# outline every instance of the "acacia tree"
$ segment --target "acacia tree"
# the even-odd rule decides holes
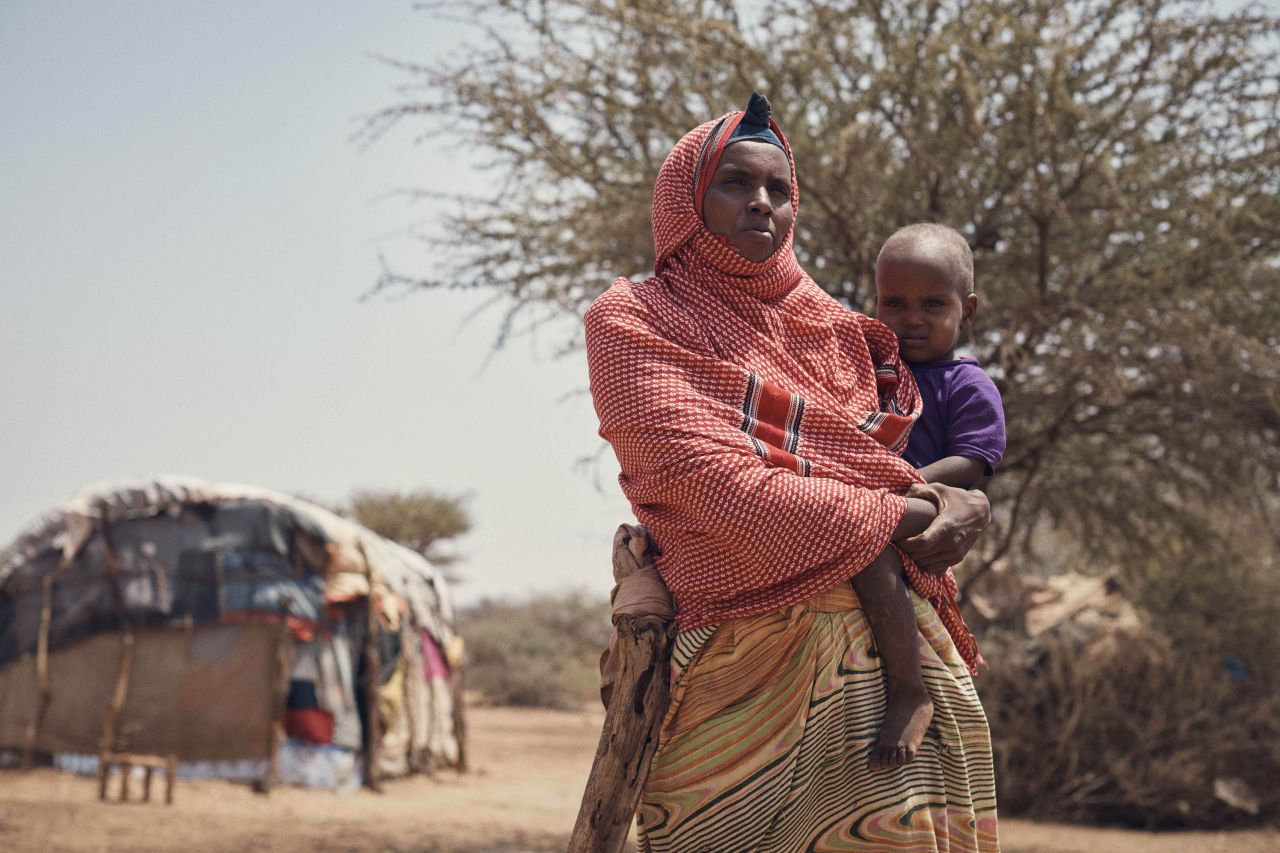
[[[340,511],[381,536],[401,544],[419,553],[444,569],[450,581],[458,579],[449,569],[458,559],[458,555],[441,547],[444,543],[470,532],[472,521],[463,498],[442,494],[431,490],[422,489],[405,492],[390,490],[356,490]]]
[[[400,124],[444,126],[487,158],[493,193],[454,200],[458,216],[432,252],[453,262],[425,276],[388,269],[380,288],[476,286],[508,300],[508,324],[577,315],[616,275],[643,276],[653,265],[648,206],[656,172],[673,142],[694,125],[741,105],[753,87],[767,93],[794,147],[802,198],[795,244],[802,263],[820,285],[855,309],[870,309],[877,247],[896,227],[919,220],[945,221],[963,232],[974,251],[982,309],[972,346],[1005,395],[1010,447],[992,492],[999,518],[982,556],[1026,560],[1051,526],[1093,565],[1122,566],[1149,596],[1175,613],[1211,570],[1246,565],[1251,583],[1275,577],[1280,459],[1280,102],[1276,46],[1280,20],[1255,6],[1224,16],[1207,3],[1176,0],[960,0],[895,4],[868,0],[776,0],[750,21],[731,0],[467,0],[425,7],[434,14],[454,13],[478,24],[478,37],[443,62],[401,65],[409,79],[405,100],[370,116],[372,137]],[[1233,535],[1243,517],[1260,532],[1250,540]]]

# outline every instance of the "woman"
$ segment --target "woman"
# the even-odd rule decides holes
[[[989,733],[969,675],[980,657],[954,606],[954,582],[944,568],[962,557],[990,517],[984,496],[942,486],[926,486],[899,454],[920,405],[914,382],[898,360],[896,340],[883,325],[839,306],[800,269],[791,246],[799,194],[790,150],[764,99],[754,94],[748,109],[700,126],[679,141],[660,170],[654,194],[655,277],[638,283],[620,279],[588,309],[585,320],[592,393],[605,437],[618,455],[623,490],[661,548],[657,568],[676,598],[680,631],[673,657],[673,693],[638,815],[644,849],[657,851],[940,850],[998,850]],[[890,770],[872,771],[866,761],[886,712],[881,674],[867,622],[848,581],[891,543],[898,545],[914,595],[921,664],[934,709],[916,760]]]

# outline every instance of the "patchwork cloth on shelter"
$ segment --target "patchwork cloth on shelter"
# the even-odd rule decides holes
[[[310,744],[332,744],[351,749],[359,749],[361,745],[361,725],[357,696],[354,662],[358,653],[351,641],[349,624],[336,620],[329,630],[311,642],[295,644],[294,660],[290,675],[290,688],[286,703],[285,728],[289,736]]]
[[[452,707],[454,703],[451,658],[430,633],[424,630],[420,632],[420,648],[424,688],[418,698],[424,709],[415,715],[415,721],[422,720],[424,728],[421,733],[424,739],[437,753],[447,755],[450,761],[457,759],[457,740],[453,725]]]
[[[424,557],[318,506],[266,489],[177,476],[90,486],[35,521],[0,551],[0,748],[26,748],[58,754],[85,754],[99,748],[109,726],[117,751],[174,753],[211,773],[236,773],[267,758],[285,687],[284,740],[277,749],[284,779],[290,766],[300,769],[295,778],[346,784],[361,750],[374,749],[384,776],[455,762],[460,752],[454,727],[454,685],[450,672],[434,673],[423,662],[423,644],[448,650],[459,646],[448,590],[440,573]],[[381,741],[370,744],[362,711],[367,708],[366,649],[374,609],[377,613],[381,681],[376,699],[387,707]],[[118,672],[129,672],[123,707],[110,713]]]
[[[106,521],[87,531],[68,556],[39,538],[29,558],[15,546],[0,557],[0,666],[35,651],[44,605],[44,580],[55,576],[50,590],[52,619],[46,629],[49,650],[67,648],[94,634],[130,625],[144,627],[288,621],[298,639],[310,639],[322,618],[326,581],[319,571],[305,565],[299,572],[291,530],[306,520],[290,508],[248,500],[226,500],[214,508],[192,507],[177,511],[111,519],[109,538],[103,534]]]
[[[923,677],[936,711],[915,762],[893,770],[870,771],[866,757],[877,737],[885,706],[880,670],[869,627],[848,582],[794,606],[679,634],[672,661],[678,676],[640,809],[642,849],[657,851],[931,851],[997,852],[995,793],[989,732],[972,681],[932,607],[912,595],[922,636],[919,651]]]
[[[188,761],[225,761],[246,758],[266,758],[271,728],[277,713],[277,652],[281,633],[275,625],[251,624],[197,626],[191,630],[167,628],[138,630],[127,644],[119,634],[101,633],[48,655],[49,699],[42,709],[37,703],[40,692],[34,660],[24,659],[0,665],[0,747],[22,748],[31,730],[38,732],[34,747],[45,753],[92,753],[100,749],[105,715],[118,690],[117,679],[126,650],[129,662],[129,684],[116,718],[112,748],[117,751],[156,754],[176,754]]]

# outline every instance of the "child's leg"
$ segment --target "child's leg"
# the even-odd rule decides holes
[[[867,618],[887,677],[885,719],[879,738],[868,759],[868,765],[873,769],[897,767],[914,760],[933,713],[933,706],[923,682],[919,659],[917,622],[902,574],[901,558],[892,547],[887,547],[872,563],[851,579]]]

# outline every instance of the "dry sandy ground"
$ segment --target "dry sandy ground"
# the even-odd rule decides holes
[[[601,718],[598,714],[479,708],[470,711],[472,761],[475,773],[392,781],[381,795],[365,792],[343,794],[279,788],[267,796],[255,795],[245,786],[219,782],[179,782],[175,805],[99,803],[95,781],[49,770],[0,772],[0,851],[312,851],[562,851],[595,749]],[[1268,829],[1228,833],[1152,834],[1005,820],[1001,826],[1005,853],[1183,853],[1280,851],[1280,832]]]

